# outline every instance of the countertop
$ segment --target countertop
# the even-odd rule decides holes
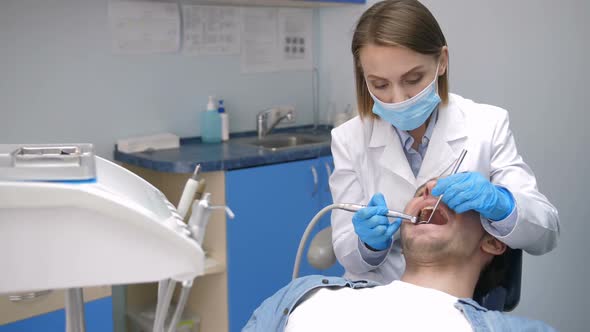
[[[317,136],[326,139],[325,143],[312,146],[304,146],[275,151],[271,151],[266,149],[240,143],[240,139],[257,135],[254,131],[230,135],[230,140],[220,143],[202,143],[200,137],[181,139],[180,148],[134,153],[125,153],[118,151],[115,146],[114,159],[120,162],[161,172],[176,173],[192,173],[197,164],[201,164],[201,170],[205,172],[239,169],[314,158],[331,155],[330,144],[330,133],[331,127],[325,126],[320,126],[316,129],[311,126],[301,126],[291,128],[277,129],[275,133],[293,133]]]

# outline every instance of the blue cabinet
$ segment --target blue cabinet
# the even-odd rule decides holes
[[[227,223],[227,258],[228,280],[229,331],[238,331],[243,327],[253,312],[263,301],[290,281],[298,244],[307,225],[313,216],[323,207],[331,203],[331,197],[328,186],[328,172],[331,168],[331,156],[322,158],[230,171],[226,173],[226,201],[237,217]],[[316,274],[331,275],[343,275],[343,269],[337,264],[330,269],[322,271],[314,269],[303,259],[300,275]],[[314,232],[330,225],[329,215],[326,215]]]
[[[65,311],[62,309],[8,324],[0,326],[0,332],[66,332],[65,319]],[[113,332],[113,313],[111,297],[86,302],[84,306],[85,310],[86,332]]]

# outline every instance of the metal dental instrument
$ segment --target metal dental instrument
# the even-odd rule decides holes
[[[388,210],[387,217],[395,218],[399,218],[407,220],[413,223],[417,223],[417,217],[413,216],[400,212],[392,210]],[[341,203],[339,204],[335,204],[337,208],[351,212],[356,212],[361,209],[367,207],[366,205],[356,204],[345,203]]]
[[[466,149],[463,149],[459,157],[456,162],[454,167],[450,175],[452,175],[456,174],[458,170],[462,163],[467,151]],[[426,222],[421,221],[417,223],[419,224],[426,223],[430,223],[431,220],[443,197],[443,195],[440,195],[428,219]]]

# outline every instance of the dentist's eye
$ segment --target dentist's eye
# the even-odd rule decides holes
[[[421,77],[417,79],[407,80],[406,79],[405,83],[410,85],[414,85],[418,83],[422,80],[422,77]]]
[[[422,80],[423,76],[422,74],[415,74],[417,75],[412,75],[408,77],[403,82],[409,85],[414,85],[418,83]]]
[[[373,85],[375,89],[380,90],[382,90],[388,87],[388,84],[375,84]]]

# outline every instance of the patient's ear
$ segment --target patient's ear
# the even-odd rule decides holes
[[[485,234],[481,242],[481,249],[485,252],[495,256],[503,254],[505,251],[507,246],[505,244],[489,234]]]

